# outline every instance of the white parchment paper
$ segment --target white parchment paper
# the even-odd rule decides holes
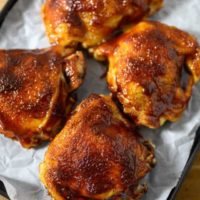
[[[194,139],[196,130],[200,124],[200,83],[193,90],[193,94],[188,107],[183,116],[177,123],[167,123],[160,129],[156,130],[142,129],[141,131],[147,138],[151,138],[157,147],[156,150],[157,165],[150,174],[146,178],[149,188],[148,192],[143,198],[143,200],[166,200],[172,188],[176,185],[188,158]],[[0,138],[0,178],[5,185],[11,200],[45,200],[50,199],[46,191],[40,182],[38,176],[38,165],[42,160],[48,144],[44,145],[37,149],[25,150],[19,144],[8,139],[1,135]],[[19,0],[8,15],[0,31],[0,48],[12,49],[13,48],[26,48],[30,49],[46,47],[50,45],[45,35],[44,29],[40,15],[41,6],[44,0]],[[195,35],[200,42],[200,4],[199,0],[166,0],[165,6],[153,19],[161,21],[170,25],[174,25]],[[83,85],[78,91],[79,100],[88,96],[91,92],[102,93],[108,93],[105,81],[100,78],[105,69],[100,64],[93,60],[88,59],[87,65],[88,69],[86,79]]]

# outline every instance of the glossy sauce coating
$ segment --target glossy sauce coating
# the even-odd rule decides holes
[[[78,43],[82,43],[84,47],[94,46],[98,44],[112,36],[116,29],[118,29],[122,26],[129,24],[131,22],[135,22],[142,19],[144,17],[153,13],[159,9],[162,5],[163,0],[144,0],[140,1],[136,0],[72,0],[46,0],[46,1],[43,7],[43,17],[46,28],[47,34],[51,43],[58,43],[63,46],[74,45]]]
[[[123,195],[129,196],[136,199],[143,194],[143,189],[137,191],[138,182],[151,168],[154,156],[152,147],[144,144],[144,140],[136,132],[134,128],[120,113],[116,106],[112,101],[110,97],[106,97],[97,95],[91,95],[88,99],[84,100],[76,109],[64,128],[61,132],[50,145],[46,154],[44,162],[40,165],[40,177],[52,196],[55,200],[62,199],[107,199],[111,198],[114,199]]]
[[[67,111],[66,110],[69,102],[68,93],[75,88],[71,87],[74,83],[67,84],[64,75],[65,68],[68,68],[66,63],[69,57],[72,57],[72,52],[67,53],[66,49],[66,55],[62,55],[63,53],[59,47],[53,47],[49,49],[35,50],[0,50],[0,132],[6,136],[20,141],[23,146],[28,148],[39,144],[43,140],[52,139],[59,130]],[[77,56],[75,53],[73,57]],[[76,70],[73,71],[77,74]]]
[[[153,128],[158,128],[167,120],[174,121],[179,118],[186,106],[191,95],[192,86],[200,77],[199,71],[200,67],[199,56],[199,47],[197,41],[193,37],[186,33],[173,27],[168,26],[157,22],[146,21],[134,26],[124,34],[111,42],[103,44],[95,49],[94,53],[97,59],[105,59],[107,56],[110,64],[107,79],[109,87],[115,96],[116,95],[123,106],[125,113],[128,113],[136,123]],[[190,73],[183,72],[186,68]],[[182,78],[187,74],[188,79]],[[186,84],[182,85],[183,79]]]

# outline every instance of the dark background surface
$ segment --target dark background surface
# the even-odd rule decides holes
[[[199,128],[196,134],[195,142],[194,143],[191,151],[190,156],[182,174],[182,175],[177,185],[172,191],[168,199],[168,200],[172,200],[176,198],[175,197],[180,187],[183,182],[186,175],[190,168],[195,157],[197,153],[200,148],[200,128]],[[1,11],[0,16],[0,27],[2,23],[7,14],[17,0],[9,0],[7,4],[5,6],[3,10]],[[5,188],[2,182],[0,180],[0,194],[8,198],[8,196],[6,192]]]

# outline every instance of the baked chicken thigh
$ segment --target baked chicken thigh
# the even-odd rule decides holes
[[[64,200],[103,199],[120,199],[124,198],[136,200],[144,193],[147,187],[138,184],[139,180],[149,172],[155,162],[153,146],[139,135],[131,124],[122,115],[112,100],[110,96],[104,96],[93,94],[79,105],[67,122],[65,127],[56,137],[50,145],[45,155],[45,159],[40,166],[40,178],[48,190],[54,200]]]
[[[65,121],[65,117],[70,107],[70,98],[69,93],[78,88],[82,81],[85,69],[83,56],[81,52],[74,52],[68,49],[64,50],[58,46],[47,49],[37,50],[0,50],[0,133],[1,133],[10,138],[18,140],[22,145],[24,147],[28,148],[36,146],[42,141],[52,139],[58,132]]]
[[[119,28],[130,23],[133,23],[157,11],[162,6],[163,0],[144,0],[140,1],[136,0],[92,0],[46,0],[42,12],[47,34],[51,43],[58,43],[63,46],[75,45],[78,43],[82,43],[83,46],[86,47],[94,46],[109,38],[114,34],[115,30],[119,30]]]
[[[176,28],[165,25],[158,22],[144,21],[133,27],[128,31],[119,37],[112,41],[101,45],[94,50],[94,55],[97,59],[102,60],[108,58],[109,62],[109,68],[107,76],[107,80],[109,87],[112,92],[119,100],[123,106],[124,112],[129,114],[132,119],[139,125],[144,125],[151,128],[158,128],[167,120],[172,121],[176,121],[180,116],[186,107],[192,91],[192,86],[199,80],[200,74],[200,49],[196,39],[187,33]]]

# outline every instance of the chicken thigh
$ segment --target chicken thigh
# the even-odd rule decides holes
[[[112,100],[110,96],[105,96],[93,94],[85,100],[77,107],[72,115],[67,122],[64,128],[56,137],[50,145],[45,155],[45,159],[40,166],[40,178],[48,190],[53,199],[58,200],[63,200],[67,199],[71,200],[110,199],[128,199],[137,200],[146,191],[146,187],[142,185],[138,186],[139,180],[145,176],[151,169],[155,162],[154,153],[154,149],[151,143],[146,141],[136,132],[135,128],[120,112]]]
[[[82,82],[85,70],[83,56],[81,52],[74,52],[69,49],[63,50],[61,47],[55,46],[49,49],[33,50],[0,50],[0,133],[2,133],[8,137],[19,141],[22,145],[24,147],[28,148],[36,146],[43,140],[51,140],[60,130],[66,118],[66,115],[69,111],[72,100],[69,93],[78,88]]]
[[[46,29],[47,34],[51,43],[57,43],[63,46],[72,46],[76,45],[81,42],[84,47],[89,47],[94,46],[108,39],[113,35],[115,31],[126,25],[130,23],[134,23],[140,20],[146,16],[150,15],[160,9],[164,0],[144,0],[140,1],[136,0],[71,0],[46,0],[42,10],[44,23],[45,23]]]
[[[148,21],[144,21],[133,27],[125,33],[112,41],[101,45],[93,50],[94,55],[97,59],[102,60],[108,58],[109,62],[109,67],[107,77],[107,81],[110,89],[116,98],[117,97],[122,105],[125,113],[129,114],[132,119],[139,125],[143,125],[152,128],[159,128],[166,120],[175,121],[179,118],[186,107],[190,98],[192,90],[192,86],[199,80],[200,74],[200,49],[196,39],[187,33],[176,28],[165,25],[158,22]]]

